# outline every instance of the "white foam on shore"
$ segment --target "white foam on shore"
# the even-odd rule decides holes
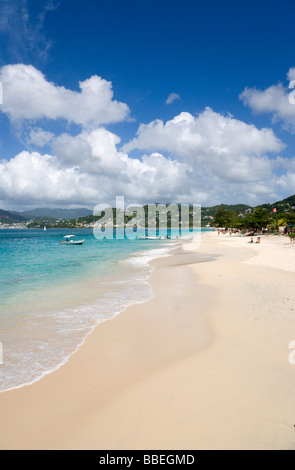
[[[170,256],[169,251],[172,249],[164,248],[158,248],[160,249],[155,249],[147,251],[141,252],[141,255],[140,253],[135,256],[131,257],[124,261],[136,267],[140,267],[149,266],[150,270],[151,268],[152,267],[147,264],[155,258]]]
[[[0,393],[10,390],[30,385],[40,380],[45,376],[55,371],[64,365],[69,359],[84,343],[89,334],[100,324],[113,318],[127,309],[131,305],[145,302],[153,298],[152,288],[148,280],[153,270],[149,262],[158,257],[169,256],[169,252],[177,246],[167,244],[166,246],[137,253],[122,261],[130,268],[117,278],[99,282],[103,292],[97,300],[89,304],[45,313],[38,313],[31,316],[22,323],[6,325],[6,332],[4,326],[3,357],[4,361],[0,368]]]

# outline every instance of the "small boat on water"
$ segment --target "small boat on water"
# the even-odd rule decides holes
[[[74,235],[66,235],[62,241],[61,239],[61,243],[65,245],[82,245],[85,240],[78,240],[74,239],[77,237]]]

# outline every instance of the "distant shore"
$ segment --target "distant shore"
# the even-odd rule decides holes
[[[98,326],[81,347],[64,366],[33,385],[0,394],[0,410],[1,416],[0,449],[274,449],[294,449],[295,383],[295,366],[288,361],[290,341],[295,340],[294,311],[295,247],[284,237],[263,236],[260,244],[248,244],[248,238],[221,235],[216,232],[203,233],[201,247],[198,251],[193,243],[187,243],[167,257],[151,262],[155,268],[151,278],[154,296],[150,301],[132,306],[114,319]]]

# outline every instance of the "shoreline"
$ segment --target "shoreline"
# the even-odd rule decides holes
[[[59,364],[54,368],[43,373],[38,377],[30,382],[26,383],[3,390],[0,390],[0,394],[8,392],[15,390],[21,389],[25,387],[29,387],[40,381],[45,377],[57,371],[63,367],[70,360],[72,356],[76,354],[84,344],[87,339],[99,326],[108,321],[115,319],[119,315],[123,313],[132,306],[139,305],[150,301],[154,296],[152,291],[151,296],[144,300],[133,301],[132,303],[126,306],[122,306],[122,310],[112,312],[108,318],[106,317],[91,327],[85,335],[82,340],[70,354]],[[147,284],[151,287],[149,280],[152,274],[154,267],[147,261],[146,265],[151,267],[150,275],[146,279],[141,281],[143,284]],[[152,258],[151,262],[160,258],[168,256],[166,254],[162,254],[154,258]],[[177,248],[171,248],[166,252],[168,253],[174,249],[178,249]],[[145,253],[147,251],[144,250],[136,253]],[[123,260],[125,262],[131,259],[127,258]],[[82,307],[77,307],[74,309],[78,310]],[[153,251],[157,249],[152,250],[146,250],[148,251]],[[131,258],[134,258],[134,254],[133,254]]]
[[[93,323],[81,327],[81,338],[73,338],[72,347],[63,356],[61,349],[57,358],[48,356],[48,367],[39,368],[39,372],[30,374],[29,379],[21,383],[17,383],[0,390],[0,394],[32,385],[43,379],[46,376],[58,370],[66,364],[72,355],[74,355],[83,345],[89,335],[99,326],[108,320],[112,320],[118,315],[122,313],[132,305],[137,305],[150,300],[153,296],[151,285],[148,282],[154,268],[149,264],[149,261],[170,255],[168,254],[177,247],[173,245],[146,247],[138,251],[132,252],[125,258],[118,261],[118,272],[106,275],[99,281],[103,284],[109,284],[108,287],[97,292],[97,280],[93,280],[93,271],[90,272],[91,276],[83,280],[82,291],[87,284],[87,288],[92,297],[86,303],[78,305],[73,304],[66,306],[65,301],[58,307],[54,306],[46,312],[47,317],[53,314],[58,322],[57,316],[59,311],[66,311],[73,315],[78,311],[82,316],[84,310],[95,309],[97,313],[93,319]],[[113,292],[117,295],[118,300],[110,306],[108,298],[114,289],[117,282],[120,284],[126,283],[127,287],[133,282],[134,286],[137,286],[137,293],[132,296],[130,294],[125,295],[117,290]],[[135,276],[133,281],[127,279],[131,276]],[[104,309],[101,305],[103,301]],[[51,285],[49,289],[53,289]],[[101,297],[97,297],[100,293]]]
[[[235,238],[218,240],[216,232],[210,232],[202,237],[201,249],[195,253],[193,244],[185,244],[170,256],[151,261],[155,268],[148,282],[152,284],[155,297],[147,302],[129,307],[110,322],[104,322],[90,334],[79,350],[59,369],[30,386],[0,393],[2,428],[0,432],[0,448],[8,449],[184,449],[293,448],[293,418],[295,411],[292,396],[295,384],[294,371],[288,361],[288,341],[293,339],[291,327],[293,319],[287,302],[282,306],[281,291],[275,300],[273,285],[284,286],[284,293],[292,303],[293,273],[275,270],[260,266],[245,263],[254,247],[245,246],[245,240]],[[272,315],[265,314],[272,304]],[[276,374],[283,387],[279,389]]]

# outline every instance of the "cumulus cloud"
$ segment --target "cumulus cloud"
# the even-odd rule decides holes
[[[64,133],[52,140],[52,155],[35,152],[23,152],[11,159],[0,164],[0,199],[16,204],[41,205],[45,203],[91,205],[114,200],[115,195],[124,195],[127,201],[144,203],[158,201],[202,203],[206,205],[237,201],[255,204],[270,199],[276,199],[278,190],[295,189],[295,166],[281,157],[270,158],[263,152],[280,150],[284,145],[268,130],[259,130],[254,127],[215,113],[211,110],[205,110],[202,116],[204,122],[198,122],[199,118],[183,113],[165,124],[158,120],[151,125],[143,126],[137,136],[138,142],[132,141],[132,148],[141,147],[152,151],[143,153],[141,157],[133,158],[124,149],[119,149],[120,138],[104,128],[85,129],[76,136]],[[274,172],[280,167],[281,176],[277,177]],[[145,140],[147,130],[151,139]],[[164,154],[168,150],[171,155]],[[157,151],[151,147],[157,146]]]
[[[177,94],[173,92],[171,93],[170,93],[166,101],[166,104],[170,104],[177,100],[181,100],[180,95]]]
[[[129,152],[135,149],[166,151],[173,155],[177,155],[185,161],[190,163],[196,168],[200,165],[205,165],[211,167],[213,171],[234,177],[235,173],[239,179],[243,174],[242,167],[249,168],[247,178],[253,170],[253,175],[255,179],[255,166],[259,158],[259,172],[268,170],[268,166],[262,156],[268,152],[279,152],[284,148],[284,144],[275,135],[271,129],[257,129],[254,125],[250,125],[229,116],[224,116],[207,107],[202,113],[195,117],[189,113],[182,113],[166,123],[160,120],[153,121],[148,124],[141,124],[138,130],[136,138],[123,146],[123,150]],[[235,165],[239,165],[240,171],[233,170]]]
[[[277,198],[280,191],[295,191],[295,168],[278,155],[284,149],[284,145],[271,129],[260,129],[236,119],[229,115],[225,116],[207,108],[196,117],[184,111],[165,123],[159,119],[140,125],[135,138],[120,148],[121,140],[119,136],[106,129],[103,125],[127,119],[130,111],[127,105],[113,99],[112,84],[99,77],[94,76],[80,83],[80,92],[73,91],[48,81],[43,74],[34,67],[20,64],[3,67],[0,71],[0,78],[3,82],[4,94],[4,103],[0,108],[18,128],[19,132],[24,129],[26,143],[41,148],[46,146],[47,153],[23,151],[11,159],[0,162],[0,201],[5,201],[17,209],[21,206],[39,206],[44,204],[93,206],[99,203],[113,201],[116,195],[124,195],[127,201],[145,203],[158,201],[173,202],[191,202],[211,205],[223,202],[243,202],[254,204]],[[58,125],[72,123],[80,126],[75,136],[69,132],[69,126],[63,126],[63,132],[56,136],[46,128],[46,119],[59,120]],[[137,157],[129,153],[137,149]],[[275,175],[279,168],[280,176]]]
[[[271,158],[268,154],[276,154],[283,150],[285,146],[281,140],[277,138],[271,129],[260,129],[229,116],[225,116],[215,112],[211,108],[207,108],[197,116],[186,113],[181,113],[165,123],[159,119],[149,123],[140,125],[135,138],[121,148],[124,152],[130,152],[136,149],[162,152],[167,154],[181,162],[189,168],[184,183],[195,199],[208,205],[223,202],[244,201],[254,204],[277,197],[280,186],[274,173],[278,166],[278,160]]]
[[[67,165],[79,165],[79,168],[90,173],[98,173],[115,174],[123,171],[123,159],[128,156],[118,151],[116,145],[120,143],[120,138],[116,135],[108,131],[104,128],[99,128],[89,131],[86,130],[75,136],[65,133],[56,138],[52,146],[54,153],[58,156],[60,163]]]
[[[48,202],[79,204],[96,196],[95,191],[89,183],[89,179],[84,175],[79,173],[74,167],[64,169],[60,168],[57,160],[54,156],[48,155],[41,155],[37,152],[32,153],[24,151],[10,160],[1,162],[0,165],[0,199],[8,201],[25,202],[32,202],[37,205],[41,203]]]
[[[135,197],[147,201],[152,194],[156,197],[166,194],[171,197],[184,192],[183,184],[188,168],[185,164],[166,158],[159,153],[146,154],[140,158],[130,158],[128,154],[118,150],[117,146],[120,142],[120,137],[103,128],[85,131],[75,137],[65,133],[57,138],[53,145],[53,150],[62,166],[75,166],[81,172],[95,175],[96,181],[109,179],[111,191],[119,191],[131,199]]]
[[[84,131],[76,137],[65,133],[54,141],[55,155],[42,155],[38,152],[22,152],[10,160],[0,163],[0,199],[11,203],[25,205],[64,204],[95,205],[100,202],[107,202],[113,199],[116,194],[122,194],[131,202],[150,202],[163,197],[173,199],[177,196],[188,192],[183,183],[188,169],[185,165],[169,159],[158,153],[144,156],[140,159],[130,158],[126,153],[117,151],[116,145],[119,141],[118,137],[104,129],[97,129],[88,132]]]
[[[9,119],[14,122],[47,118],[52,120],[63,119],[68,122],[84,126],[91,124],[107,124],[126,120],[129,114],[129,109],[126,104],[113,99],[113,92],[111,83],[96,75],[84,81],[79,82],[80,92],[73,91],[48,81],[42,73],[31,65],[17,64],[2,67],[0,73],[0,79],[3,85],[3,104],[0,110],[8,115]]]
[[[248,88],[246,87],[240,95],[240,99],[256,113],[271,113],[274,121],[282,121],[285,127],[287,127],[295,133],[295,100],[290,99],[290,94],[294,94],[294,93],[295,83],[291,83],[295,78],[295,68],[290,68],[287,74],[287,79],[289,80],[291,88],[287,87],[284,87],[282,83],[272,85],[264,90],[260,90],[255,88]]]

